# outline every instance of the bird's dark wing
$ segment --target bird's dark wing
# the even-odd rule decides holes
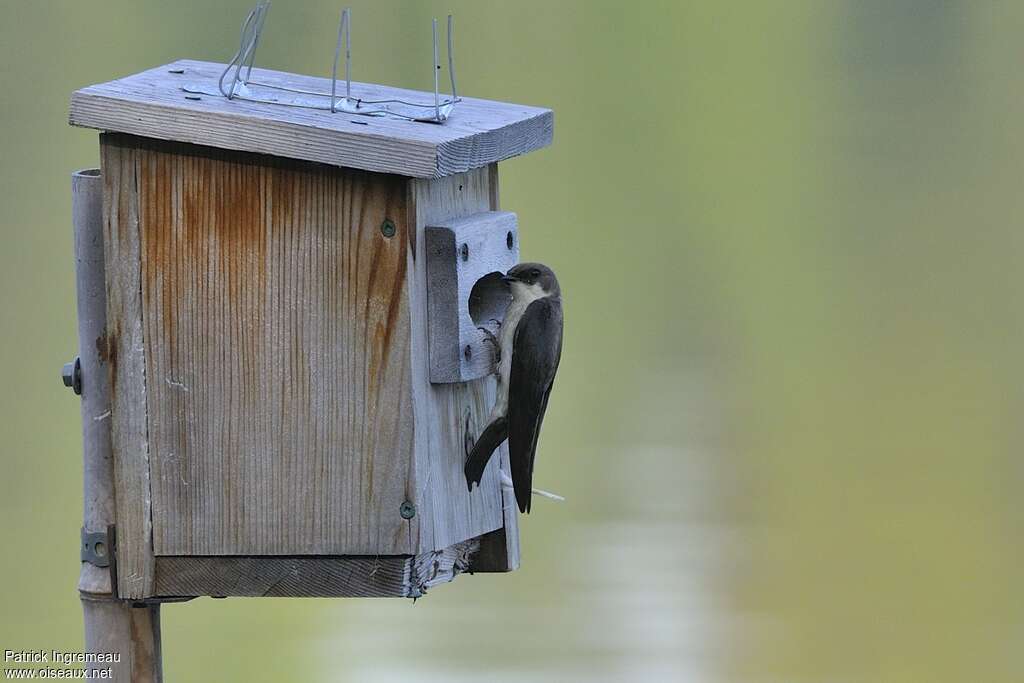
[[[532,475],[538,437],[561,354],[563,317],[560,299],[547,297],[535,301],[529,305],[518,324],[514,339],[509,384],[508,433],[511,472],[517,501],[521,512],[530,512]]]

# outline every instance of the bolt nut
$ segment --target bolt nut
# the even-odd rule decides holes
[[[72,389],[76,395],[81,395],[82,391],[81,364],[77,356],[74,360],[63,365],[61,375],[64,386]]]
[[[400,507],[400,514],[402,518],[408,520],[413,518],[416,513],[416,509],[414,504],[407,500],[402,503]]]
[[[389,219],[385,219],[382,223],[380,228],[381,232],[384,237],[389,238],[393,237],[396,233],[396,227],[393,221]]]

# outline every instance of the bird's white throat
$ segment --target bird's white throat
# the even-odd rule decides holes
[[[524,301],[524,308],[534,301],[549,295],[539,283],[528,284],[520,281],[513,281],[511,284],[511,291],[513,299],[513,304],[517,301]]]
[[[520,320],[528,307],[535,301],[550,295],[538,283],[528,284],[516,281],[511,283],[512,300],[505,313],[499,334],[499,343],[501,351],[501,358],[498,368],[498,381],[496,402],[491,414],[491,419],[505,414],[507,407],[509,378],[511,369],[515,332]]]

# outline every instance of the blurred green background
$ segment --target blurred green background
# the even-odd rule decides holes
[[[164,607],[164,670],[171,681],[943,681],[1024,681],[1022,445],[1024,312],[1020,291],[1024,89],[1024,7],[1020,3],[859,0],[724,3],[452,2],[353,2],[354,78],[429,89],[430,17],[456,14],[459,88],[466,95],[548,106],[557,112],[554,147],[502,164],[502,204],[519,213],[525,258],[550,263],[562,278],[567,320],[565,355],[541,444],[536,484],[568,496],[563,505],[538,501],[522,524],[523,568],[510,576],[477,575],[435,589],[422,601],[205,599]],[[78,400],[59,385],[58,366],[74,354],[76,337],[68,174],[98,163],[97,133],[66,125],[71,91],[183,57],[224,61],[232,54],[248,2],[1,0],[0,5],[0,195],[3,389],[0,393],[0,649],[80,648],[77,541],[81,510]],[[339,4],[280,2],[271,9],[257,61],[264,67],[328,75]]]

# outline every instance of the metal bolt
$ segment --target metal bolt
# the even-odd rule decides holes
[[[461,246],[460,251],[461,257],[464,262],[468,261],[469,255],[469,249],[468,244],[465,243]]]
[[[73,361],[63,365],[61,376],[64,386],[72,388],[76,395],[81,395],[82,391],[82,383],[80,358],[76,357]]]
[[[402,503],[400,507],[400,514],[402,518],[407,520],[413,518],[416,513],[416,509],[414,504],[407,500]]]
[[[382,222],[380,230],[384,237],[389,238],[393,237],[396,233],[396,226],[390,219],[386,219]]]

